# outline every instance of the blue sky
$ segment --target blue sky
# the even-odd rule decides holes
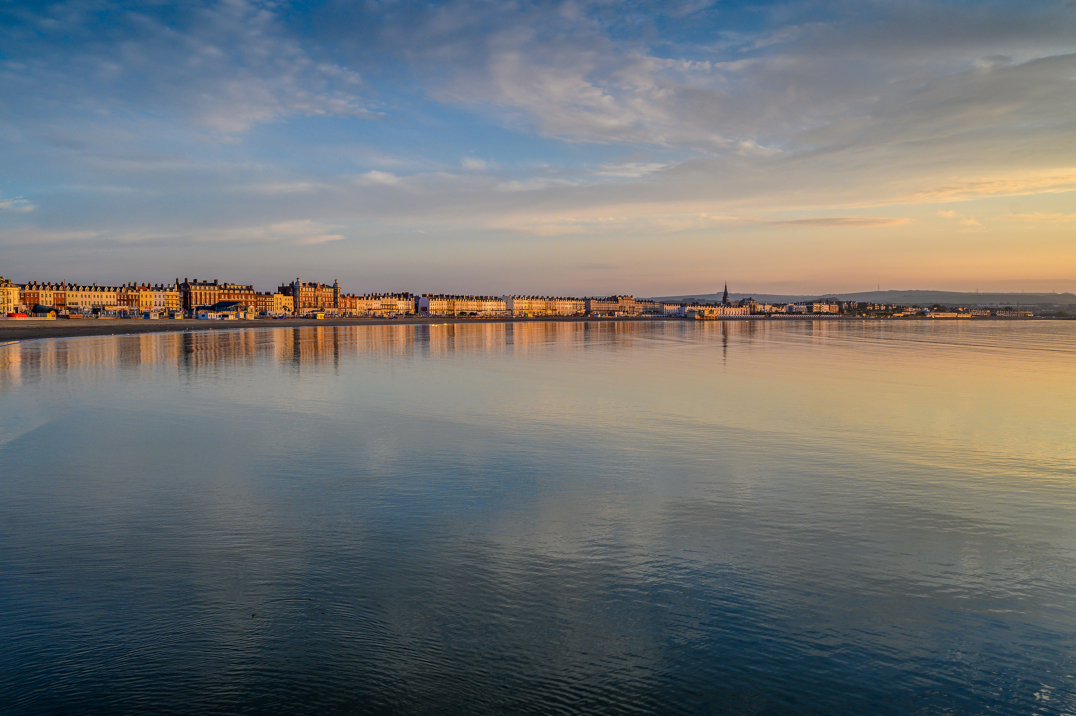
[[[1076,278],[1076,2],[544,2],[251,2],[122,3],[82,0],[56,3],[0,3],[0,274],[19,280],[115,281],[213,277],[269,287],[293,276],[343,282],[345,289],[588,294],[619,291],[646,295],[709,292],[725,281],[741,291],[800,292],[898,288],[1075,290]]]

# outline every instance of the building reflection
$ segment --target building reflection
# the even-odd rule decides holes
[[[630,353],[636,346],[650,346],[656,341],[720,343],[723,357],[727,359],[730,346],[768,335],[773,329],[769,321],[750,321],[540,322],[391,325],[377,326],[323,326],[197,331],[30,341],[0,346],[0,387],[35,382],[46,376],[52,381],[67,374],[114,370],[133,372],[175,365],[181,375],[192,378],[269,360],[297,373],[307,370],[339,370],[344,357],[378,360],[415,358],[448,359],[458,355],[538,355],[554,345]],[[824,340],[834,327],[820,321],[812,323],[805,337]]]

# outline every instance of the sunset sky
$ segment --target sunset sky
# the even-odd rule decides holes
[[[195,277],[254,283],[260,291],[291,279],[340,281],[348,291],[668,295],[713,292],[726,282],[736,291],[803,294],[895,288],[1076,291],[1076,2],[613,2],[247,2],[118,3],[90,0],[49,4],[0,1],[0,274],[12,279],[111,283]]]

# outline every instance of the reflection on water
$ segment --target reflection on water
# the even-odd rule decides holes
[[[339,367],[341,355],[387,358],[414,357],[450,357],[458,351],[524,355],[528,348],[554,343],[584,346],[622,338],[653,339],[695,337],[719,333],[726,352],[730,334],[749,339],[760,331],[758,322],[690,324],[680,323],[593,323],[557,322],[419,325],[391,325],[372,327],[314,327],[270,329],[239,329],[232,331],[125,335],[103,339],[62,340],[30,342],[0,350],[0,377],[5,383],[27,381],[67,374],[73,367],[88,366],[96,371],[112,367],[129,368],[158,363],[174,363],[183,372],[220,369],[223,365],[247,365],[261,358],[302,366]]]
[[[368,712],[1066,713],[1075,710],[1073,640],[1076,634],[1075,333],[1068,323],[743,322],[541,323],[242,330],[36,341],[0,347],[0,635],[0,688],[10,713],[129,712],[289,713]]]

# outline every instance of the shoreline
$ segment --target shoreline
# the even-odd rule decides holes
[[[359,326],[470,324],[618,322],[689,321],[694,323],[697,319],[678,317],[591,317],[569,316],[527,317],[491,317],[487,318],[440,316],[427,317],[404,317],[393,319],[365,318],[339,318],[316,320],[299,318],[279,319],[252,319],[236,321],[186,319],[175,320],[165,319],[154,320],[135,319],[19,320],[0,320],[0,345],[29,340],[57,338],[173,332],[231,330],[254,328],[285,328]],[[884,317],[800,316],[773,317],[759,315],[729,317],[705,322],[757,320],[764,321],[800,321],[811,320],[834,321],[964,321],[1065,320],[1042,318],[978,317],[969,319],[917,317],[904,317],[897,319]]]

